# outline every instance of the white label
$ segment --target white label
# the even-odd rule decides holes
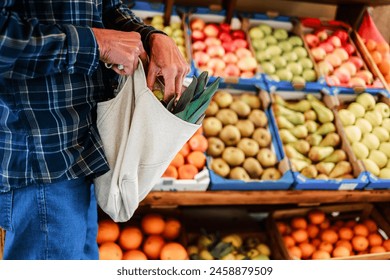
[[[351,184],[341,184],[339,188],[339,190],[354,190],[356,188],[357,184],[353,184],[349,183]]]

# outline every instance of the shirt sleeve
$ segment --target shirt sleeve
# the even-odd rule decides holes
[[[81,73],[89,75],[95,71],[98,66],[99,60],[99,53],[96,40],[91,29],[87,27],[78,27],[70,25],[46,25],[42,24],[36,19],[30,19],[20,18],[17,13],[13,12],[12,8],[14,1],[2,1],[0,16],[0,78],[24,79],[33,78],[45,75],[62,72],[73,73]]]
[[[123,31],[134,31],[140,33],[144,48],[147,53],[150,54],[150,45],[149,43],[150,35],[155,33],[166,34],[159,30],[158,30],[151,26],[147,25],[138,17],[125,5],[119,0],[105,0],[105,7],[103,15],[103,22],[105,27],[108,28]]]

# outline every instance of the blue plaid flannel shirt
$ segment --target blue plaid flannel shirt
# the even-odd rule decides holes
[[[115,76],[114,71],[105,69],[99,61],[99,49],[90,27],[108,28],[126,31],[138,31],[147,51],[150,34],[158,31],[146,25],[118,0],[69,0],[65,1],[51,0],[7,0],[0,2],[0,138],[0,192],[34,184],[49,183],[84,176],[102,174],[109,169],[95,122],[97,102],[105,100],[112,92],[110,76]]]

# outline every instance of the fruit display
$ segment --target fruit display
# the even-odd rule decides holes
[[[351,102],[343,102],[338,111],[339,118],[344,128],[345,133],[350,144],[353,152],[357,159],[362,161],[366,169],[373,175],[383,179],[390,179],[390,109],[387,103],[387,97],[377,101],[375,97],[368,93],[363,93],[356,96],[356,99]]]
[[[375,254],[377,259],[387,259],[390,254],[390,240],[383,234],[383,230],[388,230],[388,224],[379,224],[377,220],[369,216],[364,215],[363,209],[367,207],[367,205],[350,206],[345,205],[341,206],[332,206],[322,207],[327,210],[317,209],[291,210],[291,214],[284,213],[281,218],[275,220],[275,227],[277,230],[277,239],[286,259],[292,259],[314,260],[336,258],[348,259],[361,258],[363,254],[368,259],[370,254]],[[361,213],[357,214],[347,213],[355,211],[357,207],[362,207]],[[337,212],[338,216],[332,215]],[[334,211],[330,210],[334,207]]]
[[[184,260],[188,259],[188,255],[186,249],[179,240],[182,233],[182,224],[179,219],[171,217],[164,217],[158,213],[148,213],[141,217],[139,223],[135,224],[125,224],[121,226],[110,219],[104,219],[99,221],[97,238],[97,242],[99,247],[99,259],[102,260],[167,260]]]
[[[303,99],[297,100],[286,100],[276,93],[271,95],[273,100],[272,108],[280,139],[283,145],[283,151],[290,161],[294,172],[298,172],[307,179],[331,180],[346,179],[351,179],[355,178],[354,171],[354,167],[348,159],[348,154],[342,146],[343,142],[343,138],[339,135],[338,130],[335,124],[335,117],[333,111],[326,106],[324,102],[312,94],[305,94]]]
[[[269,76],[272,80],[279,81],[287,81],[300,84],[303,84],[307,82],[313,82],[317,80],[317,75],[314,69],[314,64],[307,50],[301,37],[297,34],[282,28],[273,28],[269,25],[265,23],[260,23],[251,27],[248,34],[251,40],[251,45],[254,50],[257,61],[260,65],[263,72]]]
[[[326,28],[318,26],[310,32],[306,32],[304,36],[306,43],[309,47],[312,56],[316,62],[319,74],[325,78],[328,85],[333,86],[360,88],[372,87],[374,83],[374,75],[370,72],[360,54],[356,49],[354,42],[351,39],[347,30],[343,28]]]
[[[195,62],[197,68],[203,71],[208,71],[210,76],[238,78],[253,78],[257,69],[257,63],[252,53],[249,49],[246,34],[243,30],[237,29],[232,29],[231,25],[226,23],[207,23],[201,18],[193,18],[190,23],[192,47],[192,57]]]
[[[277,180],[281,178],[282,174],[278,167],[278,159],[272,144],[272,136],[268,124],[268,118],[265,112],[261,108],[261,102],[258,96],[250,92],[243,92],[240,94],[233,94],[225,90],[220,89],[214,96],[209,106],[206,111],[206,117],[203,122],[203,130],[208,142],[207,155],[211,157],[211,161],[209,167],[214,173],[224,178],[246,181],[257,180]]]

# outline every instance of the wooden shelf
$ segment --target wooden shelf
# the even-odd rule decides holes
[[[360,5],[375,6],[386,5],[390,4],[390,0],[325,0],[321,1],[317,0],[288,0],[286,1],[297,2],[303,2],[320,4],[339,5]]]
[[[163,207],[176,206],[226,205],[266,205],[289,204],[301,204],[310,205],[331,203],[366,202],[390,202],[390,190],[345,191],[299,191],[295,190],[293,191],[217,191],[195,192],[151,192],[141,203],[141,205],[159,206]]]

